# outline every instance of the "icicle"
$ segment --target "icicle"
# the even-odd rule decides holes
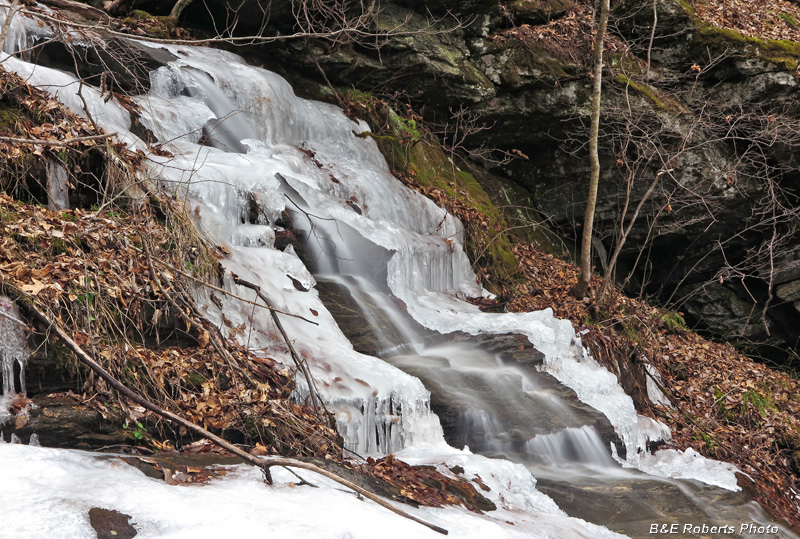
[[[27,342],[23,323],[15,305],[10,299],[4,296],[0,296],[0,363],[2,374],[2,390],[5,397],[16,393],[15,364],[19,365],[20,369],[19,385],[21,392],[25,395],[25,382],[24,377],[28,356]]]
[[[34,433],[30,436],[29,444],[27,445],[31,446],[36,447],[41,447],[41,445],[39,439],[38,434]]]
[[[26,48],[27,34],[25,25],[22,17],[16,12],[10,22],[5,41],[2,45],[2,51],[8,54],[13,54]],[[10,8],[4,6],[0,8],[0,29],[5,25],[8,14]]]

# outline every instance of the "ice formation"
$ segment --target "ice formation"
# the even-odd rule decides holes
[[[727,465],[706,461],[693,452],[643,455],[648,442],[670,434],[664,426],[640,417],[614,377],[587,354],[568,321],[554,319],[551,310],[522,314],[486,314],[461,299],[483,294],[462,247],[463,228],[456,218],[394,179],[373,140],[355,136],[370,127],[350,120],[337,107],[297,98],[288,83],[276,74],[248,65],[236,55],[216,49],[139,43],[168,50],[176,59],[152,73],[150,94],[135,98],[142,109],[141,119],[171,153],[170,157],[148,154],[147,167],[160,186],[184,197],[199,229],[214,243],[228,246],[223,286],[241,297],[253,292],[233,283],[232,272],[256,284],[278,309],[314,319],[316,326],[296,317],[282,320],[299,353],[307,358],[325,401],[336,411],[338,424],[349,449],[365,455],[395,451],[411,462],[459,465],[489,483],[500,512],[488,517],[468,516],[458,509],[417,509],[417,513],[450,529],[458,537],[614,537],[609,531],[566,516],[553,501],[536,490],[536,480],[524,466],[455,449],[445,445],[438,419],[430,410],[429,392],[416,378],[383,361],[355,351],[317,295],[315,277],[290,246],[282,251],[273,248],[278,221],[286,210],[307,232],[316,275],[343,275],[376,288],[375,298],[398,298],[415,322],[436,332],[522,333],[545,355],[544,369],[576,392],[580,399],[606,415],[626,444],[628,464],[665,477],[690,477],[735,489],[734,471]],[[320,508],[331,522],[329,537],[365,537],[376,532],[369,524],[378,517],[344,495],[281,487],[266,493],[253,470],[236,468],[230,480],[220,481],[202,490],[178,494],[117,463],[81,453],[0,444],[0,476],[40,509],[44,528],[73,530],[69,536],[86,535],[86,519],[71,509],[105,503],[135,515],[143,537],[230,535],[230,521],[238,522],[238,533],[264,529],[282,510],[301,514],[310,504]],[[147,152],[147,145],[130,132],[131,118],[126,110],[70,75],[6,56],[2,64],[52,94],[77,113],[87,116],[131,146]],[[245,328],[238,338],[255,352],[292,363],[268,316],[227,297],[218,309],[207,290],[195,291],[211,320]],[[605,467],[603,444],[592,430],[576,426],[557,434],[542,434],[528,439],[527,448],[554,461],[566,459]],[[387,537],[424,536],[425,531],[401,521],[379,525]],[[287,537],[315,535],[300,518],[281,528]],[[232,500],[224,529],[207,515],[220,513],[220,500]],[[25,41],[24,27],[16,24],[12,50],[19,50]],[[110,488],[107,478],[111,473],[131,487],[124,492]],[[23,526],[5,506],[0,520]],[[42,26],[26,19],[27,30],[43,34]],[[42,489],[58,490],[62,497],[42,494]],[[298,397],[308,390],[298,380]]]
[[[2,395],[7,398],[16,395],[18,391],[24,395],[26,391],[25,384],[25,370],[29,354],[23,322],[16,306],[8,297],[0,296],[0,366],[2,370]],[[15,376],[15,368],[19,368],[19,376]]]

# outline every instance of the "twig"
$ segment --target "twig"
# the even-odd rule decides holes
[[[0,316],[1,316],[23,327],[26,327],[26,324],[15,317],[12,316],[4,312],[0,311]]]
[[[110,23],[112,20],[109,14],[97,8],[71,0],[42,0],[42,3],[71,11],[85,18],[106,23]]]
[[[107,134],[103,134],[73,138],[68,140],[52,140],[32,139],[16,138],[12,137],[0,136],[0,141],[22,144],[36,144],[48,146],[66,147],[77,142],[106,139],[114,136],[118,133],[111,133]]]
[[[299,355],[294,348],[275,311],[270,309],[271,316],[289,349],[291,356],[299,370],[302,372],[308,385],[312,403],[315,409],[321,408],[330,419],[331,416],[318,394],[314,383],[305,361]],[[242,279],[237,274],[230,272],[235,284],[254,290],[259,298],[271,307],[271,301],[261,292],[261,288],[253,283]]]
[[[145,244],[144,249],[151,275],[152,282],[155,283],[162,295],[189,327],[195,323],[183,309],[182,310],[173,297],[164,289],[160,278],[157,274],[150,251]],[[238,363],[226,349],[220,338],[218,339],[209,332],[210,341],[216,350],[226,361],[231,369],[237,372],[253,387],[258,387],[258,385]],[[209,328],[215,326],[208,324]],[[195,308],[196,314],[200,315]],[[184,297],[189,297],[185,293]],[[200,323],[196,325],[202,326]]]
[[[409,514],[352,482],[313,464],[289,458],[280,458],[261,459],[252,455],[209,431],[149,401],[117,380],[78,345],[61,327],[51,320],[31,302],[20,302],[39,321],[53,331],[78,358],[120,393],[145,408],[196,433],[241,458],[248,464],[256,466],[262,469],[267,483],[271,485],[273,481],[270,471],[271,466],[288,466],[308,470],[323,476],[349,488],[380,505],[399,515],[419,523],[439,533],[447,535],[447,530]]]

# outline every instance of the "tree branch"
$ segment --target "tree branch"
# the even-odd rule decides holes
[[[308,385],[312,403],[315,409],[321,408],[329,418],[330,414],[319,396],[307,365],[304,359],[299,356],[291,342],[270,301],[261,291],[259,286],[240,278],[237,274],[230,272],[235,284],[249,288],[256,292],[257,296],[267,305],[272,319],[282,336],[298,369],[302,372]]]
[[[59,325],[54,322],[30,301],[19,302],[31,315],[55,333],[78,358],[120,393],[136,403],[166,419],[182,426],[241,458],[248,464],[259,467],[263,471],[267,484],[273,484],[270,468],[274,466],[288,466],[308,470],[332,480],[350,489],[401,516],[421,524],[439,533],[447,535],[447,530],[409,514],[352,482],[313,464],[289,458],[277,458],[263,459],[256,457],[205,429],[151,402],[127,387],[111,375],[73,340]]]
[[[73,138],[66,140],[29,139],[3,136],[0,136],[0,141],[18,144],[29,144],[62,147],[67,147],[75,143],[96,140],[108,139],[116,135],[118,133],[110,133],[108,134],[103,134]]]

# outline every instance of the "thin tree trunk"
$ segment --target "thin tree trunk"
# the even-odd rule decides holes
[[[177,21],[182,12],[193,0],[179,0],[173,7],[171,11],[169,16],[177,23]]]
[[[591,110],[590,140],[589,144],[591,169],[589,191],[583,225],[581,250],[580,255],[580,273],[579,280],[573,288],[571,293],[580,300],[586,296],[591,277],[591,243],[593,231],[593,226],[600,172],[600,165],[598,151],[599,126],[602,88],[603,52],[604,41],[610,8],[610,0],[599,0],[599,15],[598,26],[594,42],[595,52],[594,56],[593,87]]]
[[[653,23],[647,51],[646,79],[648,82],[651,78],[651,57],[657,25],[658,19],[658,15],[657,4],[656,0],[653,0]]]
[[[605,274],[600,287],[596,295],[595,302],[601,303],[608,287],[619,255],[634,225],[643,206],[658,184],[662,176],[666,171],[660,170],[657,174],[646,192],[640,200],[635,210],[627,227],[621,226],[620,230],[620,234],[617,239],[614,251],[606,269]],[[624,220],[624,213],[622,217]]]

